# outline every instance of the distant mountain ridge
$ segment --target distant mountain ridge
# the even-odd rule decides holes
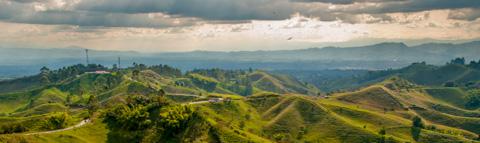
[[[231,52],[209,51],[176,52],[160,53],[146,53],[115,51],[106,51],[90,50],[90,62],[105,65],[112,65],[117,63],[117,57],[121,57],[121,64],[126,65],[130,65],[134,62],[150,65],[159,64],[168,64],[186,70],[208,68],[237,69],[244,69],[253,68],[269,70],[312,70],[335,69],[379,69],[398,68],[406,66],[413,62],[424,61],[430,64],[439,65],[443,64],[456,57],[464,57],[468,60],[477,60],[480,53],[480,40],[471,42],[458,44],[444,43],[430,43],[414,46],[408,46],[403,43],[386,42],[367,46],[351,47],[342,48],[336,47],[313,48],[294,50],[260,51],[237,51]],[[47,66],[51,68],[58,68],[72,64],[85,63],[85,55],[83,48],[77,47],[70,48],[44,49],[22,48],[0,48],[0,66],[13,66],[8,68],[0,69],[0,75],[9,75],[13,73],[14,76],[25,75],[36,73],[41,66]],[[11,68],[18,69],[22,68],[26,70],[19,71]]]
[[[414,46],[408,46],[403,43],[387,42],[367,46],[353,47],[346,47],[342,48],[338,47],[310,48],[306,49],[292,50],[262,51],[249,51],[227,52],[199,51],[178,53],[158,54],[164,57],[184,57],[200,59],[220,60],[221,59],[234,59],[244,61],[258,60],[267,62],[270,61],[305,61],[328,60],[347,61],[351,60],[372,61],[404,61],[413,62],[424,61],[435,64],[443,64],[449,60],[458,57],[464,57],[468,59],[475,59],[477,54],[480,54],[480,41],[475,41],[461,44],[439,43],[430,43]]]

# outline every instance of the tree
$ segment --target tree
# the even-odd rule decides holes
[[[249,82],[246,86],[244,94],[244,96],[252,95],[253,93],[253,85],[250,83]]]
[[[66,98],[66,102],[67,104],[71,104],[72,102],[72,96],[74,95],[68,94]]]
[[[468,66],[472,68],[479,69],[480,69],[480,59],[478,62],[474,61],[471,61],[469,65]]]
[[[147,128],[151,126],[150,113],[148,112],[148,108],[142,105],[130,106],[123,105],[119,105],[109,110],[105,115],[104,122],[106,122],[110,128],[119,129],[130,131],[142,130]]]
[[[59,129],[64,128],[66,127],[68,122],[69,116],[66,112],[63,112],[63,113],[51,116],[46,120],[45,121],[44,128],[52,130],[53,129]]]
[[[424,124],[421,118],[417,116],[416,115],[413,119],[412,117],[412,127],[423,128],[424,128]]]
[[[112,69],[114,71],[118,71],[118,67],[117,64],[113,64]]]
[[[140,72],[140,71],[136,69],[132,71],[132,75],[134,78],[138,77],[138,76]]]
[[[157,91],[157,95],[160,96],[165,96],[166,94],[166,93],[164,89],[160,89]]]
[[[175,106],[170,106],[163,108],[162,109],[160,113],[160,123],[164,128],[166,130],[175,132],[180,130],[186,127],[188,122],[195,115],[193,109],[189,106],[177,105]]]
[[[95,95],[91,95],[89,98],[87,105],[88,106],[88,110],[90,115],[94,115],[92,114],[97,110],[99,105],[98,104],[98,100],[96,96]]]
[[[417,116],[416,115],[413,119],[412,117],[412,121],[411,134],[414,140],[418,141],[419,137],[420,137],[421,129],[424,128],[424,125],[421,118]]]
[[[379,134],[383,136],[386,135],[386,131],[384,127],[379,131]]]
[[[469,95],[467,97],[467,104],[466,102],[465,107],[470,108],[475,108],[480,107],[480,90],[471,90],[473,91],[469,91]]]
[[[461,58],[456,58],[450,61],[450,64],[454,64],[465,65],[465,58],[463,57]]]
[[[40,70],[40,79],[41,83],[45,84],[49,84],[51,82],[50,79],[50,69],[46,68],[48,67],[43,66]]]

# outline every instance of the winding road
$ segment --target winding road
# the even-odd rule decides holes
[[[85,125],[90,122],[92,121],[90,119],[86,119],[84,120],[83,120],[79,123],[73,126],[61,129],[46,131],[39,132],[29,133],[23,134],[26,135],[30,135],[45,134],[54,133],[64,131],[71,130],[77,128],[78,128]]]

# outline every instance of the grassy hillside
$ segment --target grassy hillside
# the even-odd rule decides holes
[[[39,81],[39,76],[29,76],[31,77],[27,77],[9,80],[4,80],[0,81],[0,94],[5,93],[20,91],[21,91],[34,88],[40,86],[41,86],[40,79]]]
[[[441,66],[429,65],[423,62],[421,63],[414,63],[408,66],[402,68],[396,69],[365,71],[338,71],[339,75],[333,74],[332,77],[326,77],[316,74],[322,74],[322,71],[318,72],[297,72],[293,71],[287,72],[303,81],[307,81],[328,92],[340,90],[347,90],[356,89],[377,83],[393,76],[397,76],[412,82],[416,84],[428,86],[445,86],[445,85],[461,87],[480,87],[480,68],[477,68],[475,64],[457,64],[451,63]],[[341,74],[345,72],[352,72],[345,75]]]
[[[250,95],[261,92],[289,93],[295,93],[311,95],[315,95],[320,92],[315,86],[303,83],[296,79],[290,76],[286,75],[276,74],[264,72],[259,70],[255,71],[247,71],[225,70],[213,69],[211,70],[194,70],[188,74],[192,80],[195,85],[199,86],[203,89],[207,91],[224,92],[237,94],[242,95]]]
[[[249,98],[242,98],[228,102],[191,105],[202,118],[196,118],[189,120],[185,127],[173,137],[161,139],[165,142],[180,142],[181,140],[191,142],[298,142],[302,141],[313,142],[379,142],[383,140],[390,142],[416,142],[410,130],[411,123],[410,118],[393,112],[405,112],[401,111],[378,112],[350,104],[345,104],[334,99],[318,99],[296,95],[287,96],[264,94]],[[49,142],[123,142],[122,138],[127,138],[132,141],[128,134],[135,135],[130,132],[120,131],[109,126],[97,119],[93,123],[77,129],[50,134],[45,134],[29,136],[19,135],[0,135],[0,140],[4,141]],[[471,132],[447,126],[443,123],[429,122],[431,118],[419,113],[429,125],[436,125],[436,129],[422,129],[417,140],[419,142],[453,142],[457,141],[472,142],[476,135]],[[150,130],[142,130],[141,140],[149,139]],[[417,110],[411,110],[405,114],[417,115]],[[378,133],[382,130],[386,130],[385,137]]]
[[[463,108],[466,102],[467,102],[466,98],[467,94],[466,92],[459,88],[451,87],[450,88],[446,87],[443,87],[439,88],[429,88],[425,89],[427,93],[431,95],[433,97],[451,105],[458,107]]]
[[[374,142],[477,142],[480,126],[479,111],[462,107],[468,94],[463,88],[455,87],[423,86],[402,78],[403,76],[386,77],[381,81],[351,92],[340,92],[327,95],[315,96],[319,90],[289,76],[273,74],[261,71],[221,70],[197,70],[181,75],[176,72],[163,73],[170,70],[153,69],[138,65],[138,67],[105,74],[81,74],[29,90],[0,94],[0,142],[167,142],[256,142],[260,143],[271,142],[345,142],[353,143]],[[28,135],[23,133],[34,133],[65,128],[75,125],[88,117],[93,121],[75,129],[43,134]],[[422,126],[414,126],[414,117],[418,117]]]
[[[398,127],[408,127],[408,121],[414,116],[419,116],[426,120],[426,122],[432,124],[431,126],[436,126],[435,132],[445,133],[456,136],[461,135],[467,138],[474,138],[478,132],[477,128],[478,124],[478,112],[474,110],[469,110],[457,108],[450,105],[454,100],[441,97],[430,96],[428,93],[423,93],[423,88],[419,88],[414,86],[409,88],[402,88],[394,90],[391,90],[391,84],[400,81],[405,84],[402,79],[393,78],[384,82],[350,93],[343,93],[334,95],[333,98],[326,100],[325,104],[330,104],[330,106],[345,106],[341,104],[347,104],[348,106],[335,110],[341,111],[342,115],[347,115],[364,116],[369,114],[363,113],[352,114],[352,109],[365,112],[370,112],[374,111],[378,114],[395,120]],[[371,122],[379,117],[366,117],[358,122]],[[388,122],[388,120],[383,120],[376,123],[370,123],[373,125],[377,124],[382,125],[393,124]],[[448,97],[454,99],[456,97]],[[391,128],[398,128],[394,126]]]

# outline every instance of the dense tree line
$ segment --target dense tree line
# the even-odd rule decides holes
[[[28,131],[28,128],[26,127],[21,123],[9,123],[11,124],[7,124],[0,126],[0,134],[6,134],[19,133],[23,132]]]
[[[181,77],[182,75],[182,73],[180,69],[174,68],[167,65],[163,65],[159,64],[161,65],[154,65],[147,68],[161,75],[175,77]]]
[[[161,65],[163,64],[157,65],[148,66],[144,64],[133,63],[133,67],[129,68],[134,71],[151,70],[155,72],[160,75],[174,77],[181,77],[182,75],[182,73],[180,69],[176,68],[166,65]]]
[[[108,135],[126,142],[162,142],[162,140],[169,140],[177,137],[176,135],[186,129],[192,120],[199,118],[198,114],[189,106],[175,104],[162,96],[147,96],[138,95],[134,96],[128,96],[126,104],[119,105],[107,111],[104,116],[104,121],[108,126],[112,132]]]
[[[108,70],[108,68],[101,65],[94,64],[90,64],[86,66],[82,64],[79,64],[75,65],[61,68],[56,70],[51,70],[46,67],[42,67],[40,70],[40,78],[43,84],[44,83],[56,82],[64,80],[68,78],[74,77],[77,75],[84,74],[82,73],[100,70]]]
[[[253,86],[248,75],[249,73],[253,72],[253,69],[249,69],[248,71],[244,70],[227,70],[219,69],[213,68],[215,69],[197,69],[187,72],[187,74],[198,74],[204,76],[213,78],[221,82],[215,85],[236,93],[240,95],[244,95],[244,96],[253,94]],[[193,76],[192,80],[195,84],[199,85],[203,85],[200,87],[206,87],[203,89],[212,90],[214,89],[214,83],[210,83],[199,79],[195,79]]]
[[[477,63],[477,61],[471,61],[469,65],[468,66],[472,68],[480,70],[480,59]]]
[[[218,83],[215,81],[210,80],[203,78],[198,77],[191,75],[189,76],[193,83],[194,84],[199,87],[209,92],[211,92],[215,90],[217,86]]]
[[[468,92],[470,93],[469,94],[466,99],[467,99],[467,103],[464,105],[468,108],[475,109],[480,107],[480,90],[472,90]]]
[[[460,57],[462,58],[456,58],[450,61],[448,64],[452,64],[465,65],[468,67],[480,70],[480,60],[478,61],[472,60],[468,65],[467,63],[465,59],[466,58]]]

